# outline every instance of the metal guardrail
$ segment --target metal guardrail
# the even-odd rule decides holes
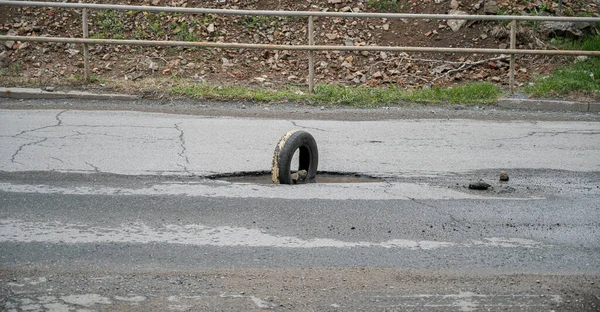
[[[0,35],[0,41],[12,40],[18,41],[77,43],[84,44],[84,79],[89,80],[89,44],[133,45],[142,46],[169,46],[260,49],[273,50],[304,50],[309,52],[309,91],[314,92],[314,51],[380,51],[403,52],[458,53],[502,54],[510,54],[510,92],[514,93],[515,54],[556,55],[577,55],[600,56],[600,51],[562,50],[544,50],[516,49],[516,21],[592,22],[600,22],[599,17],[525,16],[473,15],[424,14],[378,13],[361,13],[306,11],[241,10],[194,8],[137,6],[79,3],[49,2],[21,1],[0,0],[0,6],[21,6],[44,7],[73,8],[82,9],[82,38],[49,37],[33,36],[6,36]],[[308,17],[308,45],[282,45],[237,43],[170,41],[136,40],[98,39],[88,39],[87,9],[158,12],[173,12],[193,14],[238,15],[265,16],[283,16]],[[386,46],[348,46],[314,45],[314,17],[367,18],[408,19],[465,20],[510,21],[510,49],[460,48],[418,47]]]

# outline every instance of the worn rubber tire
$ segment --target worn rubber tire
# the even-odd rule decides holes
[[[284,135],[280,140],[275,149],[272,164],[272,180],[274,184],[293,184],[291,175],[292,159],[296,151],[299,150],[299,159],[298,170],[306,170],[307,174],[305,182],[310,183],[315,182],[318,164],[318,151],[316,141],[310,133],[300,130],[292,130]]]

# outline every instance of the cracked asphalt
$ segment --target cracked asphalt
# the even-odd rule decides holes
[[[0,309],[7,311],[165,311],[282,310],[305,311],[598,311],[600,304],[600,114],[538,113],[475,108],[421,107],[368,110],[324,109],[292,105],[270,106],[222,104],[135,102],[18,101],[1,99],[0,108],[0,154]],[[289,130],[300,128],[312,133],[319,147],[319,171],[365,174],[382,180],[370,183],[321,183],[291,186],[232,182],[208,178],[217,175],[270,170],[272,153],[279,138]],[[485,191],[469,190],[468,183],[482,179],[493,186]],[[500,169],[509,173],[509,182],[498,181]]]
[[[293,120],[249,118],[239,120],[229,117],[209,117],[155,113],[147,114],[127,111],[35,110],[6,110],[2,115],[3,143],[5,147],[0,154],[0,158],[10,156],[10,162],[1,164],[4,171],[54,170],[72,172],[100,172],[120,174],[188,174],[201,176],[220,173],[270,170],[270,155],[279,137],[290,129],[301,128],[311,132],[318,141],[322,164],[319,170],[349,172],[386,176],[422,175],[499,168],[528,168],[585,171],[598,171],[600,154],[597,149],[597,138],[600,131],[597,122],[539,121],[499,121],[452,119],[419,119],[340,121],[336,120]]]

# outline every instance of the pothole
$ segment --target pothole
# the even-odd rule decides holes
[[[206,177],[215,180],[220,180],[235,183],[269,184],[273,184],[271,173],[270,171],[258,171],[254,172],[242,172],[219,174]],[[371,183],[384,181],[383,179],[357,173],[331,172],[317,172],[315,183]]]

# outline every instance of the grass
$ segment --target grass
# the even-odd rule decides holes
[[[556,38],[551,41],[551,44],[555,45],[558,49],[573,50],[577,50],[596,51],[600,50],[600,35],[593,36],[588,36],[578,40],[556,39]]]
[[[21,69],[20,65],[21,65],[20,61],[19,61],[12,63],[12,69],[13,73],[18,74],[21,72],[20,67]]]
[[[197,40],[197,39],[194,34],[194,30],[198,23],[198,21],[196,20],[192,20],[188,22],[188,21],[184,20],[179,22],[172,26],[173,30],[173,32],[176,36],[177,40],[184,41],[189,41],[193,42]]]
[[[173,98],[182,97],[196,99],[220,101],[242,101],[282,103],[293,102],[314,105],[359,107],[360,108],[402,106],[412,103],[437,104],[483,105],[495,103],[502,94],[502,90],[490,83],[469,83],[448,88],[436,87],[426,89],[406,90],[393,85],[372,88],[363,86],[351,86],[320,84],[315,87],[314,93],[309,93],[306,87],[290,86],[280,86],[269,88],[258,86],[249,86],[229,84],[205,83],[198,83],[192,80],[175,76],[169,77],[151,77],[134,81],[118,79],[103,78],[92,75],[89,80],[93,83],[102,83],[104,90],[143,95],[153,98]],[[0,85],[36,87],[42,85],[41,80],[28,78],[0,75]],[[70,86],[79,86],[85,83],[82,76],[78,74],[66,79],[53,80],[52,84]]]
[[[110,90],[123,93],[137,94],[157,98],[173,98],[182,97],[196,99],[220,101],[247,101],[269,103],[278,103],[293,102],[314,105],[332,106],[336,105],[365,108],[374,107],[403,106],[411,103],[480,105],[493,104],[501,94],[501,90],[489,83],[470,83],[450,88],[443,88],[435,87],[430,89],[406,90],[393,86],[372,88],[363,86],[349,86],[321,84],[316,86],[314,93],[309,93],[305,87],[289,86],[280,86],[276,89],[257,86],[252,87],[232,84],[198,83],[192,80],[178,77],[152,77],[133,81],[129,80],[101,78],[93,74],[90,78],[92,83],[89,87],[94,88],[93,83],[103,83],[103,90]],[[5,86],[38,87],[43,85],[49,81],[43,83],[38,79],[0,75],[0,84]],[[86,84],[82,75],[78,74],[64,79],[52,79],[52,85],[75,86]]]
[[[539,97],[543,97],[563,95],[567,95],[572,92],[580,92],[584,94],[592,95],[600,90],[600,85],[597,78],[600,77],[600,58],[593,58],[587,61],[578,63],[565,69],[557,70],[550,76],[542,77],[537,77],[530,86],[525,89],[526,93],[532,96]]]
[[[540,77],[536,77],[530,85],[525,88],[525,92],[530,95],[536,97],[562,96],[572,94],[570,93],[582,94],[597,97],[600,93],[600,57],[589,57],[587,60],[578,62],[565,68],[556,70],[550,76]],[[589,50],[596,51],[600,50],[600,35],[595,35],[579,40],[554,40],[554,44],[560,49],[573,50]]]
[[[69,80],[73,80],[72,81],[73,84],[82,83],[86,83],[83,74],[75,74],[77,75],[73,75]],[[105,79],[101,78],[94,74],[90,74],[89,78],[89,82],[92,83],[102,83],[106,81]]]
[[[400,2],[397,0],[369,0],[367,4],[370,8],[381,11],[392,12],[396,12],[398,11],[400,7],[398,2]]]
[[[107,38],[118,39],[122,39],[121,33],[125,30],[125,25],[122,21],[123,17],[114,11],[107,10],[105,11],[99,11],[93,19],[93,25],[101,30],[92,35],[92,38],[97,39],[103,39]]]
[[[1,76],[12,75],[19,75],[21,72],[21,63],[20,61],[16,61],[9,66],[5,68],[0,68],[0,78]],[[1,82],[0,85],[2,85]]]
[[[181,81],[170,89],[173,95],[180,95],[193,98],[216,100],[241,100],[261,102],[269,102],[299,99],[300,93],[296,94],[292,89],[282,90],[270,90],[263,88],[250,88],[234,85],[220,85],[207,83],[197,84],[187,84]]]
[[[288,87],[280,90],[273,90],[262,88],[250,88],[232,85],[197,84],[191,85],[179,84],[171,88],[172,94],[182,96],[211,100],[244,100],[258,102],[302,102],[314,105],[345,105],[357,107],[397,106],[407,102],[430,103],[480,104],[488,104],[496,102],[501,93],[499,89],[490,83],[472,83],[452,88],[437,88],[409,91],[397,88],[396,86],[372,88],[360,86],[354,87],[335,85],[317,85],[314,93],[305,92],[297,88]]]
[[[263,29],[267,28],[271,26],[275,26],[278,22],[278,18],[274,16],[265,16],[259,15],[261,16],[245,16],[241,21],[242,26],[244,32],[254,31],[258,29]]]

